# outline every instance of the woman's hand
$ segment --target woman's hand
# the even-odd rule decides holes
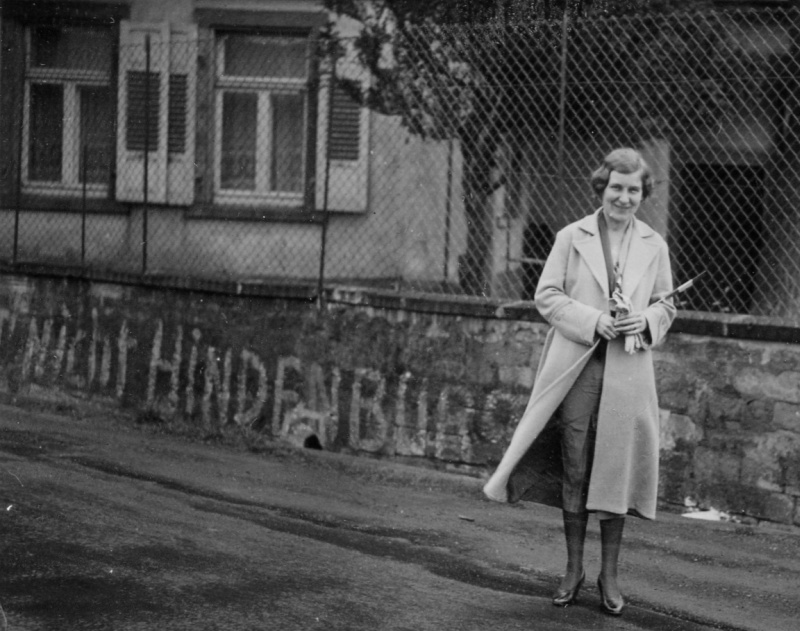
[[[599,318],[596,325],[596,331],[604,340],[611,340],[617,337],[618,333],[616,328],[614,319],[608,313],[602,313]]]
[[[639,312],[635,312],[621,317],[614,321],[614,328],[617,333],[622,334],[630,335],[638,333],[643,333],[647,328],[647,321],[643,313]]]

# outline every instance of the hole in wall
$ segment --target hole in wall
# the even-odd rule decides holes
[[[311,434],[307,436],[303,442],[303,447],[307,449],[324,450],[319,439],[315,434]]]

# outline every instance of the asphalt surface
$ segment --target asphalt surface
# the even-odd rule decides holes
[[[594,581],[599,570],[599,534],[596,522],[590,522],[586,556],[588,579],[578,603],[563,610],[551,606],[550,597],[565,563],[559,511],[536,505],[501,506],[482,499],[479,480],[385,461],[291,448],[236,431],[207,438],[184,426],[143,425],[112,410],[66,408],[60,413],[0,405],[0,601],[9,629],[192,629],[349,630],[661,629],[677,631],[712,629],[788,631],[800,629],[800,535],[795,528],[695,521],[665,510],[654,523],[629,518],[621,562],[621,586],[630,604],[621,619],[602,614]]]

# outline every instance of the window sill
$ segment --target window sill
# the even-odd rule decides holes
[[[303,207],[288,208],[279,206],[272,206],[266,205],[257,207],[237,204],[197,204],[186,212],[187,219],[241,221],[275,223],[321,224],[326,214],[318,211],[308,211]]]
[[[21,190],[23,197],[48,198],[68,198],[78,200],[82,200],[85,192],[86,198],[95,200],[108,199],[109,195],[109,190],[107,185],[88,184],[84,192],[82,185],[71,185],[44,183],[29,181],[23,181]]]
[[[291,212],[303,211],[304,202],[302,193],[257,193],[253,191],[219,190],[214,193],[214,204],[217,206],[234,208],[257,209],[268,208],[281,209]]]
[[[20,210],[27,211],[56,212],[86,212],[96,214],[128,214],[131,204],[125,204],[106,197],[87,197],[85,200],[81,197],[66,193],[62,195],[54,193],[43,194],[23,192],[18,204],[7,197],[3,207],[7,209],[13,209],[18,206]]]

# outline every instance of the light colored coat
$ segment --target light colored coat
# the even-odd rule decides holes
[[[560,230],[542,273],[535,296],[537,309],[552,326],[547,337],[530,400],[498,468],[484,487],[484,493],[491,499],[504,502],[519,499],[509,496],[509,481],[521,460],[529,453],[588,360],[598,340],[596,325],[601,314],[609,311],[609,288],[604,256],[598,228],[598,211]],[[659,445],[659,417],[652,355],[649,347],[631,354],[625,352],[623,335],[608,343],[587,509],[654,518],[657,498]],[[634,310],[643,312],[647,320],[651,346],[662,341],[677,312],[670,300],[659,303],[654,302],[673,289],[668,249],[664,239],[643,222],[634,219],[630,248],[622,279],[622,292],[631,298]]]

